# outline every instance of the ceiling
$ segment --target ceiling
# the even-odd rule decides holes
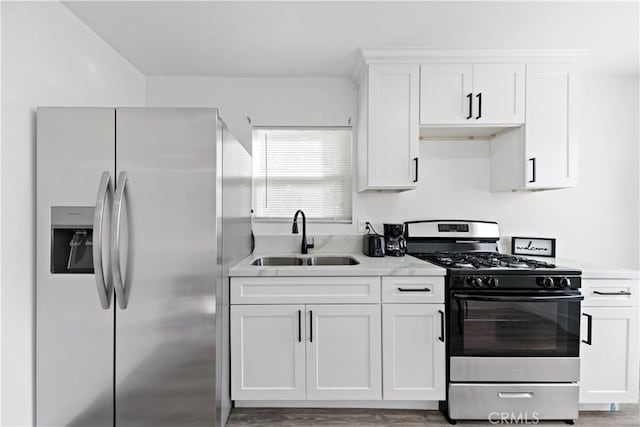
[[[457,2],[399,2],[395,1],[359,2],[262,2],[71,1],[64,3],[68,8],[142,72],[148,75],[288,76],[347,76],[354,65],[359,47],[499,48],[585,48],[593,51],[587,65],[597,72],[638,75],[639,52],[638,2]]]

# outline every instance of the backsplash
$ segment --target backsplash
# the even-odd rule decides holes
[[[333,253],[337,254],[348,253],[362,253],[362,238],[360,234],[354,235],[306,235],[309,243],[313,237],[315,247],[309,250],[310,253]],[[301,234],[291,235],[256,235],[254,253],[258,254],[273,253],[300,253],[301,247]]]
[[[339,254],[354,253],[362,253],[362,234],[352,234],[318,235],[308,234],[307,237],[309,244],[313,238],[315,247],[309,250],[310,254],[323,253]],[[256,235],[254,254],[282,254],[299,253],[301,249],[301,234],[278,235]],[[510,253],[511,236],[503,236],[498,243],[499,251],[503,253]]]

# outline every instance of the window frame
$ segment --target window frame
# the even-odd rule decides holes
[[[251,131],[252,153],[252,163],[253,165],[254,147],[254,132],[262,130],[349,130],[351,135],[349,151],[351,156],[351,189],[350,196],[351,200],[350,219],[328,218],[306,218],[307,223],[342,224],[354,224],[354,175],[354,127],[350,125],[344,126],[340,125],[332,126],[314,126],[310,125],[298,126],[287,125],[271,126],[259,125],[261,126],[252,126]],[[281,217],[274,217],[256,216],[255,201],[255,186],[256,180],[254,172],[252,167],[251,186],[251,196],[252,218],[253,222],[264,223],[291,223],[294,212],[291,213],[291,218]]]

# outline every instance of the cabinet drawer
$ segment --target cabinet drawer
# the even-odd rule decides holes
[[[380,277],[232,277],[231,282],[231,304],[306,304],[317,303],[321,304],[342,303],[380,303]]]
[[[444,303],[444,277],[420,277],[412,276],[408,277],[396,276],[382,277],[382,301],[386,303]]]
[[[466,384],[462,383],[449,385],[449,411],[452,419],[475,419],[494,420],[499,419],[501,413],[506,413],[525,420],[548,419],[554,420],[578,418],[578,401],[579,385],[574,383],[562,384],[532,384],[528,383],[488,384]]]
[[[585,298],[582,306],[636,306],[640,305],[640,295],[639,288],[640,284],[638,280],[611,279],[595,280],[588,279],[582,281],[582,292]]]

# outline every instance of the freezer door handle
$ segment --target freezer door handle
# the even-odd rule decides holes
[[[102,309],[109,309],[111,304],[112,284],[105,278],[102,253],[103,241],[103,226],[105,207],[107,201],[107,197],[110,191],[110,173],[106,171],[102,173],[99,185],[94,213],[93,238],[94,242],[93,247],[93,261],[98,295]]]
[[[120,260],[120,238],[121,224],[122,208],[124,200],[125,188],[127,180],[127,171],[121,171],[118,177],[114,199],[112,219],[111,251],[110,255],[113,279],[117,301],[121,309],[127,309],[127,301],[122,276]]]

